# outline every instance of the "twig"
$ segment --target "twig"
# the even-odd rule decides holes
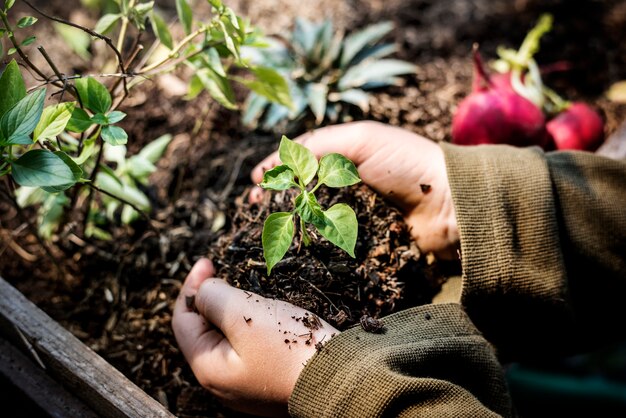
[[[110,38],[81,25],[53,16],[49,15],[45,13],[35,6],[31,4],[28,0],[23,0],[30,8],[34,10],[38,13],[50,20],[70,26],[81,30],[92,36],[102,40],[106,43],[115,54],[118,60],[118,63],[121,73],[127,74],[127,71],[123,61],[123,57]],[[124,81],[125,84],[125,78]]]
[[[152,219],[143,210],[139,208],[134,204],[127,200],[105,190],[100,188],[91,182],[86,183],[90,188],[115,199],[129,206],[139,213],[147,222],[149,227],[155,232],[159,234],[158,229],[152,225]]]

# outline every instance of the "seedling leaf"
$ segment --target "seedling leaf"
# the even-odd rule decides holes
[[[290,247],[294,233],[294,227],[293,214],[286,212],[279,212],[269,215],[264,224],[262,235],[262,244],[264,251],[264,256],[267,266],[267,274],[271,274],[271,269],[282,259]]]
[[[336,153],[332,153],[324,156],[320,161],[319,165],[318,182],[325,184],[330,187],[336,187],[334,188],[349,186],[357,183],[361,181],[357,170],[353,162],[340,154]]]
[[[265,172],[263,178],[263,182],[258,185],[265,189],[280,191],[288,189],[294,186],[299,187],[295,182],[294,173],[287,165],[280,165]]]
[[[279,154],[280,160],[290,168],[291,168],[297,177],[302,187],[304,187],[309,184],[316,174],[318,167],[318,162],[313,153],[305,147],[289,139],[283,135],[279,147]]]
[[[346,204],[340,203],[333,206],[323,213],[324,217],[313,224],[321,235],[337,246],[347,252],[350,256],[355,257],[354,248],[355,248],[358,231],[358,224],[355,212]]]

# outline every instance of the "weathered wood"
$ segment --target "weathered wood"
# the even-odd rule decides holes
[[[24,353],[38,359],[45,367],[47,373],[101,416],[108,418],[174,418],[173,414],[129,380],[125,376],[47,315],[26,298],[16,289],[0,277],[0,331],[17,346],[25,339],[31,345]],[[30,353],[31,349],[35,354]]]
[[[0,374],[7,378],[17,388],[40,408],[53,418],[99,418],[99,416],[55,381],[42,369],[23,354],[5,339],[0,338]]]

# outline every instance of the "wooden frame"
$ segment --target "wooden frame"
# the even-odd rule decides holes
[[[44,409],[48,408],[52,416],[61,416],[74,417],[77,411],[85,411],[85,417],[89,416],[89,408],[98,416],[109,418],[174,418],[173,414],[129,380],[119,371],[79,340],[30,301],[16,289],[0,277],[0,331],[5,339],[22,352],[17,354],[9,348],[5,350],[7,355],[0,356],[0,371],[4,374],[16,372],[15,368],[7,368],[7,363],[29,358],[31,365],[17,368],[23,372],[21,377],[15,374],[7,376],[18,385],[30,386],[36,390],[30,397],[36,398],[37,388],[45,387],[53,391],[54,395],[65,399],[61,410],[66,409],[66,415],[58,415],[49,409],[58,408],[44,399]],[[37,368],[41,373],[36,373]]]

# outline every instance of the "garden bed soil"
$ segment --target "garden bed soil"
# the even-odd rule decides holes
[[[429,302],[447,277],[457,273],[458,265],[442,265],[427,254],[422,254],[410,241],[400,214],[363,185],[327,193],[320,198],[324,205],[342,201],[356,208],[359,222],[358,258],[352,259],[320,238],[313,247],[300,246],[297,239],[285,261],[276,266],[271,277],[266,275],[260,245],[260,229],[268,212],[278,210],[290,197],[284,193],[268,192],[264,204],[248,204],[249,172],[259,160],[276,148],[281,135],[250,131],[241,125],[238,113],[226,111],[204,95],[191,102],[185,101],[170,83],[147,82],[137,89],[122,110],[129,114],[123,126],[129,133],[129,153],[137,152],[142,145],[163,134],[173,134],[173,140],[146,190],[154,203],[152,228],[143,220],[129,226],[110,225],[111,242],[90,240],[75,234],[72,223],[48,245],[48,255],[32,233],[27,221],[35,218],[32,210],[17,211],[4,197],[0,202],[0,274],[29,298],[148,393],[180,417],[234,416],[198,385],[178,349],[171,330],[171,310],[183,279],[197,258],[209,256],[215,260],[218,274],[237,286],[291,302],[311,310],[340,328],[355,324],[363,314],[378,317],[408,306]],[[546,82],[568,98],[586,100],[598,108],[605,120],[608,136],[626,119],[626,105],[608,101],[603,94],[612,82],[626,79],[626,5],[621,1],[583,2],[573,9],[566,1],[434,1],[368,0],[307,2],[283,0],[240,1],[229,3],[271,34],[288,28],[296,15],[317,19],[320,10],[334,19],[336,27],[348,29],[391,18],[397,26],[391,37],[399,46],[397,57],[416,63],[419,70],[404,84],[375,93],[368,118],[400,126],[437,141],[449,141],[452,115],[460,99],[469,92],[472,74],[470,55],[471,43],[480,42],[484,57],[494,57],[497,45],[517,47],[542,10],[555,13],[555,30],[545,38],[537,59],[540,63],[568,61],[573,69],[547,75]],[[67,18],[92,19],[88,13],[70,12],[64,3],[55,0],[38,3]],[[87,68],[87,63],[73,63],[61,46],[47,50],[74,68]],[[164,10],[172,10],[173,2],[161,1]],[[42,19],[39,31],[51,31]]]

